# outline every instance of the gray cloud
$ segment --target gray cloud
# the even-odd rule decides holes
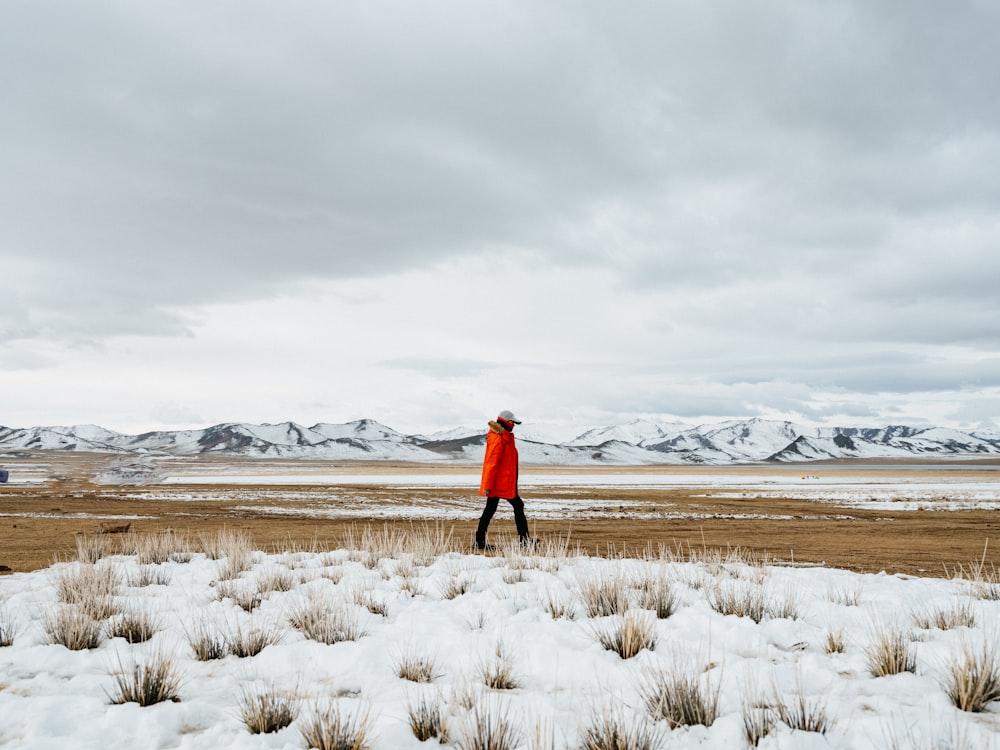
[[[438,2],[343,6],[309,2],[271,7],[233,2],[139,5],[111,0],[59,7],[17,0],[0,8],[0,66],[9,71],[0,123],[0,258],[8,275],[0,304],[0,342],[20,344],[0,359],[0,370],[45,366],[53,346],[100,349],[119,336],[197,337],[206,306],[294,296],[305,282],[398,276],[484,257],[546,275],[589,270],[607,280],[599,296],[586,300],[597,317],[628,299],[635,329],[574,355],[608,371],[671,371],[689,383],[776,384],[902,393],[997,386],[1000,224],[993,215],[1000,199],[1000,99],[996,95],[998,8],[983,3],[883,2],[774,4],[641,2],[625,11],[598,3]],[[660,400],[654,388],[593,395],[609,410],[649,412],[684,396],[675,414],[775,408],[781,388],[766,388],[771,407],[746,395],[701,398],[691,390]],[[423,377],[480,378],[483,356],[441,345],[441,349],[369,358]],[[587,339],[586,312],[571,331],[561,311],[585,306],[568,289],[553,289],[548,306],[510,292],[509,302],[534,306],[521,339]],[[416,294],[464,300],[463,278]],[[978,353],[972,362],[946,355],[957,346]],[[574,379],[560,370],[548,372],[553,382]],[[514,373],[504,387],[522,387]]]

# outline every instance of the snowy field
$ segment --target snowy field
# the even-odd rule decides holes
[[[413,748],[440,746],[438,737],[419,742],[409,724],[421,708],[425,729],[442,720],[449,748],[487,748],[476,739],[492,726],[494,748],[738,748],[748,746],[747,724],[763,749],[1000,748],[1000,702],[975,713],[957,708],[948,693],[956,674],[968,674],[985,656],[985,672],[999,681],[1000,587],[993,578],[976,581],[856,574],[836,569],[771,567],[763,562],[708,557],[693,561],[599,559],[552,547],[534,555],[512,550],[494,557],[459,554],[429,533],[422,540],[368,536],[349,550],[264,554],[234,535],[198,544],[196,552],[168,537],[150,537],[130,553],[0,578],[0,709],[0,746],[14,748],[302,748],[309,728],[336,728],[335,718],[366,727],[366,743],[330,747]],[[148,677],[154,665],[166,666],[167,700],[140,707],[124,690],[133,676]],[[287,710],[289,724],[272,732],[252,734],[244,717],[250,704],[270,702]],[[71,649],[52,641],[71,641],[93,616],[101,619],[89,648]],[[620,745],[599,744],[615,725],[632,739]],[[80,546],[95,559],[101,554],[99,538]],[[600,643],[620,637],[623,656]],[[509,727],[510,741],[502,744],[502,721]]]

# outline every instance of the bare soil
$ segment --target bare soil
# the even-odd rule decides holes
[[[209,475],[229,467],[231,473],[344,474],[473,472],[469,487],[396,487],[389,485],[231,485],[207,487],[200,483],[131,487],[94,484],[93,476],[111,461],[110,457],[76,454],[27,454],[3,460],[6,468],[43,468],[50,481],[36,485],[0,485],[0,564],[15,572],[36,570],[76,556],[76,535],[98,533],[102,523],[131,523],[129,533],[152,533],[169,529],[196,537],[224,528],[246,530],[261,549],[336,548],[348,533],[367,523],[405,528],[426,523],[405,518],[387,521],[374,518],[376,509],[436,506],[478,512],[482,504],[473,467],[316,462],[191,459],[190,466]],[[688,489],[581,487],[560,487],[560,498],[579,501],[580,513],[561,520],[532,519],[530,496],[524,500],[534,536],[570,538],[571,546],[591,554],[640,555],[663,546],[682,554],[690,550],[739,548],[780,561],[844,568],[858,571],[940,576],[984,557],[987,565],[1000,565],[1000,544],[986,543],[1000,534],[1000,515],[996,511],[868,510],[790,498],[746,499],[707,487]],[[634,519],[622,508],[621,517],[588,519],[587,507],[613,508],[620,502],[654,512],[658,508],[704,516],[733,514],[736,518]],[[318,519],[312,516],[318,504],[327,507],[333,502],[373,511],[373,517]],[[531,471],[606,473],[656,471],[697,473],[699,469],[634,468],[594,469],[531,467]],[[510,511],[502,506],[491,524],[491,541],[509,539],[514,532]],[[474,519],[438,522],[462,544],[472,539],[476,523]],[[275,516],[273,506],[280,506],[283,514]],[[793,473],[809,470],[792,466]]]

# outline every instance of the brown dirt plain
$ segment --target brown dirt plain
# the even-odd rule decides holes
[[[336,548],[366,525],[404,529],[436,523],[461,546],[472,539],[476,519],[433,521],[407,519],[405,509],[437,507],[479,515],[477,467],[468,466],[197,457],[170,462],[171,473],[209,477],[213,474],[270,475],[268,484],[208,485],[193,478],[189,484],[118,486],[96,484],[93,477],[115,460],[112,456],[52,452],[3,457],[0,463],[14,473],[48,477],[45,483],[0,485],[0,564],[14,572],[36,570],[75,556],[77,534],[93,534],[114,517],[131,517],[130,533],[155,533],[170,529],[196,539],[224,528],[248,532],[261,550]],[[578,512],[559,520],[533,518],[530,492],[523,492],[534,536],[569,538],[571,549],[599,555],[639,555],[665,547],[683,556],[689,551],[742,549],[781,562],[824,565],[860,571],[939,576],[985,558],[987,565],[1000,565],[1000,511],[869,510],[799,499],[734,497],[733,487],[653,488],[570,486],[544,489],[579,508]],[[384,474],[469,474],[468,487],[406,487],[373,484],[273,484],[275,475]],[[651,472],[684,474],[740,472],[741,468],[637,467],[522,467],[522,473],[591,474],[597,482],[602,474]],[[501,507],[491,526],[491,541],[501,541],[514,535],[510,510]],[[356,516],[329,519],[312,517],[313,509],[333,503],[355,510]],[[795,475],[821,472],[813,464],[773,468],[743,467],[742,472],[774,471]],[[650,513],[697,514],[695,518],[630,518],[621,502]],[[941,479],[940,470],[908,467],[905,478]],[[378,510],[405,508],[398,518],[383,521]],[[835,470],[864,476],[872,473],[861,464]],[[879,481],[892,481],[892,470],[880,470]],[[587,517],[593,509],[601,509],[607,517]]]

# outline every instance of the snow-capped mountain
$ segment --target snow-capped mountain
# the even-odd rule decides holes
[[[590,429],[565,442],[552,442],[519,428],[518,450],[525,463],[578,465],[711,464],[814,461],[845,458],[980,457],[1000,456],[1000,433],[982,428],[970,433],[948,428],[897,425],[882,427],[807,427],[788,422],[754,418],[696,426],[644,420]],[[93,425],[16,428],[0,427],[0,452],[60,450],[139,455],[186,455],[205,454],[345,460],[374,460],[479,462],[483,456],[486,428],[458,428],[428,436],[404,434],[373,420],[364,419],[344,424],[321,423],[308,427],[291,422],[276,424],[223,423],[199,430],[161,431],[129,436]]]

